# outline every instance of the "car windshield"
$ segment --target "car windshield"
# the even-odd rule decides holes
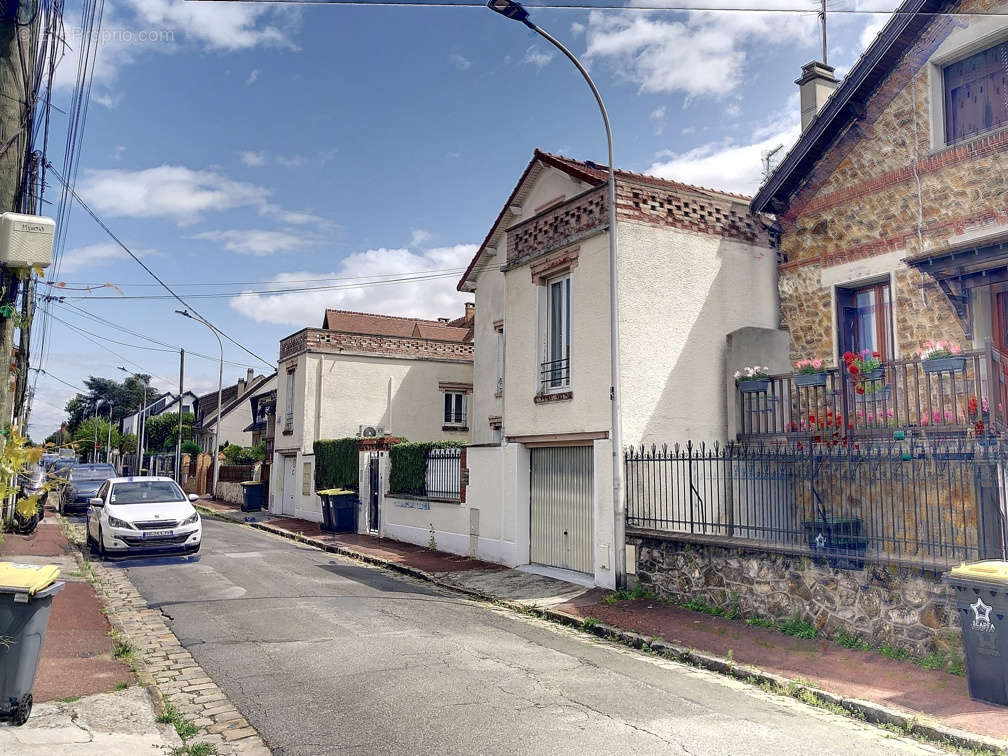
[[[116,476],[116,471],[110,466],[79,466],[71,469],[71,478],[74,480],[96,480],[100,481]]]
[[[180,488],[172,481],[132,481],[114,484],[110,503],[118,505],[185,501],[187,498]]]

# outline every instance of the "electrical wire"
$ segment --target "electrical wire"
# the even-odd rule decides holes
[[[66,381],[52,374],[41,368],[28,368],[31,370],[36,371],[37,374],[44,374],[49,378],[62,384],[83,394],[90,393],[85,389],[81,388]]]
[[[216,326],[211,324],[209,320],[183,299],[169,286],[128,247],[121,241],[92,209],[79,196],[73,187],[68,184],[66,180],[51,164],[49,168],[76,201],[109,236],[142,268],[170,294],[172,298],[176,300],[204,320],[204,322],[233,344],[271,368],[271,370],[275,369],[275,363],[271,363],[242,345]]]
[[[456,275],[464,272],[465,267],[455,268],[405,272],[390,274],[359,276],[339,276],[301,279],[288,279],[283,281],[269,280],[172,283],[172,287],[207,286],[239,286],[288,283],[316,283],[334,281],[356,281],[368,279],[383,279],[392,276],[408,276],[440,273]],[[145,282],[129,282],[121,283],[101,282],[68,282],[60,281],[53,284],[55,288],[62,290],[70,290],[70,287],[80,287],[84,289],[92,289],[107,286],[113,286],[117,288],[138,287],[157,287],[161,284]]]

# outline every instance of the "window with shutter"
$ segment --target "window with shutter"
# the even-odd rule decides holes
[[[947,144],[953,144],[1008,125],[1008,41],[945,67],[943,72],[945,108],[945,132]]]

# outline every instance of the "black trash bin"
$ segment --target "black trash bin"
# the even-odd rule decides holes
[[[245,481],[240,484],[243,488],[243,501],[241,507],[241,511],[260,511],[263,509],[264,497],[264,484],[260,481]]]
[[[317,492],[322,500],[322,514],[323,518],[322,529],[332,532],[357,532],[357,518],[359,503],[356,492],[348,489],[328,489]]]
[[[985,561],[956,567],[944,576],[945,581],[953,587],[960,620],[970,694],[973,699],[1008,707],[1008,561]]]
[[[0,719],[6,719],[19,726],[27,721],[33,705],[33,689],[39,660],[46,633],[53,596],[64,588],[64,582],[54,582],[59,573],[59,568],[53,565],[39,566],[0,562],[0,636],[6,646],[0,656]]]
[[[322,530],[330,532],[334,532],[334,526],[331,502],[331,490],[315,492],[320,496],[322,515],[323,520],[321,526]]]

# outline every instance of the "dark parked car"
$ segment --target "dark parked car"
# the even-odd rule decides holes
[[[59,510],[61,514],[73,511],[87,511],[89,499],[94,498],[98,490],[106,480],[117,476],[116,470],[110,464],[77,464],[56,472],[59,476],[67,478],[67,483],[64,487],[60,499]]]

